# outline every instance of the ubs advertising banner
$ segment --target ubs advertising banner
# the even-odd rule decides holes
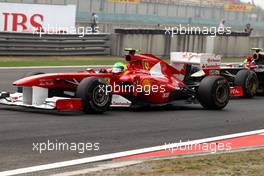
[[[48,29],[52,29],[69,28],[75,27],[76,15],[76,5],[47,5],[33,4],[11,3],[0,3],[0,31],[13,32],[32,32],[40,29],[43,31]]]

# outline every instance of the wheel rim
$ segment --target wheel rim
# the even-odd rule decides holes
[[[216,90],[216,98],[217,102],[221,103],[225,103],[228,97],[228,90],[223,86],[219,86]]]
[[[256,93],[257,85],[255,84],[257,84],[255,79],[253,78],[252,78],[248,80],[247,85],[249,92],[249,93],[254,94]]]
[[[98,85],[93,91],[93,97],[92,95],[93,101],[97,106],[101,107],[105,106],[108,102],[110,97],[110,94],[105,91],[102,91],[101,86]]]

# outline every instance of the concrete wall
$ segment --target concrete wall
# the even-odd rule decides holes
[[[264,46],[264,36],[252,36],[250,37],[216,37],[214,40],[214,45],[213,50],[208,50],[210,51],[217,54],[223,55],[229,57],[242,57],[246,55],[251,52],[250,49],[252,48],[259,47],[263,48]]]
[[[180,51],[201,52],[205,52],[206,50],[206,40],[207,38],[203,36],[187,35],[176,36],[172,38],[168,35],[164,35],[160,34],[161,35],[153,34],[112,34],[112,41],[111,54],[114,55],[121,56],[126,54],[126,52],[124,52],[124,48],[139,48],[144,53],[151,53],[160,56],[169,56],[171,51]]]
[[[264,36],[247,37],[235,36],[219,36],[215,37],[195,35],[183,35],[175,36],[172,38],[168,36],[160,34],[161,35],[155,34],[112,34],[112,39],[111,54],[113,55],[120,56],[125,55],[124,48],[139,48],[144,53],[151,53],[159,56],[163,56],[168,57],[171,51],[194,52],[202,52],[213,53],[221,55],[225,57],[243,57],[250,53],[250,49],[253,47],[264,47]]]
[[[237,57],[245,56],[246,54],[250,52],[250,47],[251,49],[249,42],[250,41],[250,37],[217,37],[213,39],[213,41],[214,45],[210,51],[216,54],[218,54],[230,57],[236,56]]]

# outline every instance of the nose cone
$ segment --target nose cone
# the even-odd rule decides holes
[[[38,75],[34,76],[31,76],[24,78],[18,80],[13,83],[14,86],[27,86],[31,87],[33,86],[37,86],[39,82],[39,79],[43,77],[43,75]]]
[[[52,79],[58,78],[58,74],[54,74],[56,73],[52,74],[42,74],[31,76],[26,77],[18,80],[13,83],[14,86],[24,86],[28,87],[37,86],[43,87],[42,86],[41,82],[45,81],[45,82],[50,81],[54,80]]]

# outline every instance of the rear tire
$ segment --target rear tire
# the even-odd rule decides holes
[[[201,82],[198,89],[198,99],[201,105],[206,109],[213,110],[217,110],[222,109],[227,105],[229,101],[229,97],[230,89],[228,81],[224,78],[220,76],[206,76]]]
[[[85,113],[94,114],[98,114],[103,113],[108,110],[109,110],[112,100],[112,92],[106,92],[107,87],[107,83],[104,79],[96,77],[90,77],[82,80],[76,91],[76,97],[81,98],[82,102],[83,110]]]
[[[44,74],[46,73],[40,72],[29,72],[25,74],[21,77],[21,79],[32,76]],[[23,87],[17,87],[17,91],[18,93],[22,93],[23,91]]]
[[[258,88],[258,79],[256,73],[250,70],[240,70],[237,74],[235,78],[234,85],[237,86],[242,86],[243,90],[243,97],[246,98],[251,98],[255,96],[257,92]]]

